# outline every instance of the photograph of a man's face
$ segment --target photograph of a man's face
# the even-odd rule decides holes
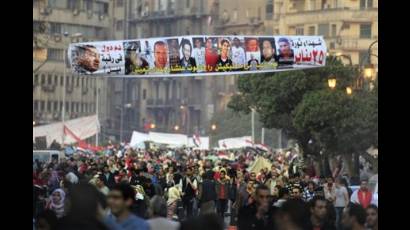
[[[166,43],[162,41],[156,41],[154,45],[154,63],[156,68],[161,69],[165,68],[167,66],[168,60],[168,48]]]
[[[95,46],[90,45],[86,45],[84,46],[80,46],[76,48],[78,48],[78,52],[77,63],[78,67],[82,68],[87,71],[91,72],[95,72],[99,69],[100,61],[100,56]]]

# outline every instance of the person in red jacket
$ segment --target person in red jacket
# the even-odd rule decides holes
[[[206,68],[207,72],[214,72],[218,59],[218,54],[216,49],[212,47],[213,43],[212,38],[207,38],[206,42],[205,55]]]

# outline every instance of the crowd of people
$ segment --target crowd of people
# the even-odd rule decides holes
[[[281,153],[260,153],[243,150],[232,152],[233,160],[215,159],[216,152],[189,149],[137,150],[121,146],[112,148],[104,154],[90,154],[76,153],[64,159],[54,159],[50,162],[33,161],[33,215],[35,229],[148,229],[223,229],[235,227],[240,230],[257,229],[293,230],[364,229],[378,229],[378,207],[372,203],[372,194],[366,180],[362,180],[359,190],[352,192],[349,186],[349,178],[341,177],[333,178],[313,177],[301,166],[294,163],[292,155]],[[249,167],[258,155],[262,155],[271,162],[271,167],[254,170]]]

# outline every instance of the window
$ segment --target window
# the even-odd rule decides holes
[[[367,62],[368,55],[368,51],[366,50],[362,50],[364,51],[359,51],[359,65],[361,65],[365,64],[366,60]]]
[[[318,35],[323,35],[321,36],[327,37],[329,34],[329,24],[319,24],[318,29]]]
[[[106,16],[108,13],[108,3],[103,3],[103,12]]]
[[[34,108],[34,111],[37,111],[38,109],[38,102],[36,99],[33,104]]]
[[[308,29],[308,35],[315,35],[315,26],[310,26]]]
[[[50,48],[48,50],[48,59],[51,60],[58,61],[62,61],[63,59],[63,54],[64,56],[63,52],[64,53],[62,49],[58,49]]]
[[[64,102],[60,102],[59,110],[62,111],[63,103]]]
[[[65,110],[66,112],[69,111],[70,106],[69,108],[69,102],[65,102]]]
[[[186,0],[186,8],[189,8],[190,6],[190,0]]]
[[[47,112],[51,112],[51,101],[47,101]]]
[[[56,33],[61,34],[62,32],[62,27],[60,23],[50,23],[50,33],[52,34]]]
[[[273,16],[273,0],[268,0],[266,4],[265,12],[266,14],[266,20],[272,20]]]
[[[57,85],[58,85],[58,77],[56,74],[54,77],[54,84]]]
[[[71,106],[70,109],[71,107],[71,112],[76,112],[74,111],[75,107],[75,102],[71,102]]]
[[[77,5],[77,0],[67,0],[67,8],[70,9],[75,9]]]
[[[39,79],[38,74],[35,74],[34,77],[34,83],[37,84],[38,84],[38,79],[39,81],[38,77]]]
[[[41,76],[41,84],[44,85],[45,83],[45,76],[43,73]]]
[[[147,99],[146,98],[146,89],[143,89],[143,100]]]
[[[117,0],[116,2],[116,6],[119,7],[123,7],[123,0]]]
[[[60,86],[63,86],[64,84],[64,77],[62,76],[60,76]]]
[[[50,73],[47,78],[47,83],[48,85],[52,85],[52,76]]]
[[[76,80],[76,87],[79,87],[79,83],[80,77],[77,77]]]
[[[360,9],[365,9],[372,8],[373,6],[373,0],[360,0]]]
[[[79,107],[79,102],[75,103],[76,105],[76,112],[81,112],[79,111],[80,107],[79,109],[80,105]]]
[[[40,111],[44,111],[45,109],[45,101],[40,101]]]
[[[360,27],[360,38],[371,38],[371,24],[361,24]]]
[[[304,35],[304,28],[302,27],[296,27],[296,35]]]
[[[119,31],[123,30],[123,20],[118,20],[116,23],[116,30]]]
[[[92,3],[93,5],[92,0],[84,0],[83,5],[83,9],[87,11],[90,10],[92,10]]]
[[[53,107],[54,111],[58,111],[58,101],[54,101],[54,109]]]
[[[336,28],[337,30],[336,24],[332,24],[331,27],[331,35],[332,37],[336,37]]]
[[[81,78],[81,87],[84,88],[85,86],[84,82],[84,78]]]

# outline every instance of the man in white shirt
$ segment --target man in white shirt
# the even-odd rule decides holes
[[[197,66],[197,72],[205,72],[205,47],[201,46],[201,41],[198,37],[196,40],[195,38],[195,47],[193,50],[192,55],[195,59],[196,64]]]
[[[232,62],[235,69],[236,70],[242,70],[245,64],[245,52],[243,48],[239,46],[240,44],[240,42],[238,38],[236,36],[233,41],[234,41],[234,45],[232,48]]]

